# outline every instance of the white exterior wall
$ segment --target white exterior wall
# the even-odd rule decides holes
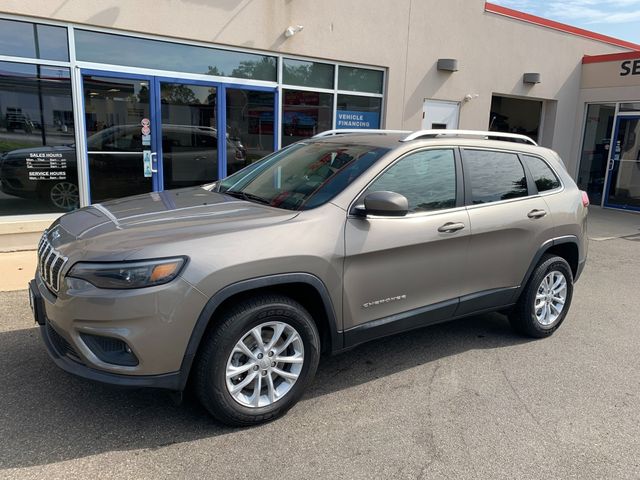
[[[572,172],[577,161],[576,140],[580,135],[583,104],[580,95],[581,60],[583,56],[620,52],[625,49],[501,16],[484,11],[484,0],[208,0],[103,0],[99,2],[82,0],[4,0],[0,6],[2,12],[226,45],[313,57],[323,59],[381,66],[388,68],[385,116],[385,127],[390,128],[420,129],[424,98],[459,101],[468,93],[480,95],[461,107],[460,128],[484,129],[488,126],[492,93],[557,101],[547,105],[542,143],[555,149],[561,154]],[[451,74],[437,71],[437,58],[457,58],[460,71]],[[524,72],[539,72],[542,79],[540,84],[528,87],[521,82]],[[288,39],[282,34],[288,25],[304,25],[303,31]]]

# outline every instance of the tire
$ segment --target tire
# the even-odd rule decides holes
[[[194,381],[195,392],[202,405],[220,422],[230,426],[248,426],[270,421],[284,414],[296,404],[315,375],[320,355],[320,337],[314,320],[302,305],[285,296],[277,295],[260,295],[242,302],[223,313],[203,339],[197,360]],[[280,334],[273,348],[268,348],[276,335],[279,330]],[[259,346],[254,331],[263,341]]]
[[[517,332],[530,337],[541,338],[550,336],[557,330],[564,320],[569,310],[573,292],[573,277],[571,269],[567,261],[560,257],[548,254],[543,256],[531,275],[529,280],[517,303],[509,315],[509,319],[512,326]],[[550,291],[549,286],[553,287],[558,281],[558,286]],[[555,299],[563,299],[563,303]]]

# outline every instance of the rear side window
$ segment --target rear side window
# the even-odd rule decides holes
[[[529,169],[537,187],[538,192],[542,192],[555,189],[561,185],[559,180],[553,171],[545,161],[537,157],[524,155],[523,158],[525,163]]]
[[[367,193],[378,191],[391,191],[404,195],[408,200],[410,212],[422,212],[455,207],[456,201],[456,176],[454,152],[450,148],[441,150],[426,150],[410,154],[399,161],[385,172],[367,188]]]
[[[504,152],[481,150],[468,150],[464,149],[464,167],[470,181],[472,204],[481,204],[528,196],[527,182],[524,169],[516,154]]]

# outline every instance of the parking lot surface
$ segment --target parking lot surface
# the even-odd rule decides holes
[[[74,378],[55,367],[45,352],[30,313],[25,290],[0,294],[0,478],[217,478],[222,479],[425,478],[512,478],[640,479],[640,235],[631,236],[590,242],[588,265],[575,290],[572,309],[560,330],[551,338],[534,341],[513,334],[505,318],[497,314],[472,317],[372,342],[342,355],[324,358],[313,386],[300,403],[280,420],[251,429],[230,429],[216,424],[192,398],[177,407],[163,392],[119,390]]]

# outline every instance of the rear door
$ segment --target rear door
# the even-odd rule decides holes
[[[385,217],[370,215],[365,218],[353,216],[347,219],[345,232],[344,301],[344,325],[347,345],[372,338],[422,324],[449,318],[455,309],[469,244],[469,218],[464,205],[460,163],[457,149],[440,147],[411,152],[402,157],[376,178],[360,198],[373,191],[392,191],[404,195],[409,201],[410,213],[403,217]]]
[[[471,233],[467,274],[464,280],[463,289],[468,298],[462,298],[457,314],[509,303],[517,287],[521,283],[530,264],[541,245],[553,235],[553,222],[546,202],[537,192],[534,182],[527,175],[518,154],[513,152],[481,149],[463,148],[462,152],[465,180],[467,209],[469,214]]]

